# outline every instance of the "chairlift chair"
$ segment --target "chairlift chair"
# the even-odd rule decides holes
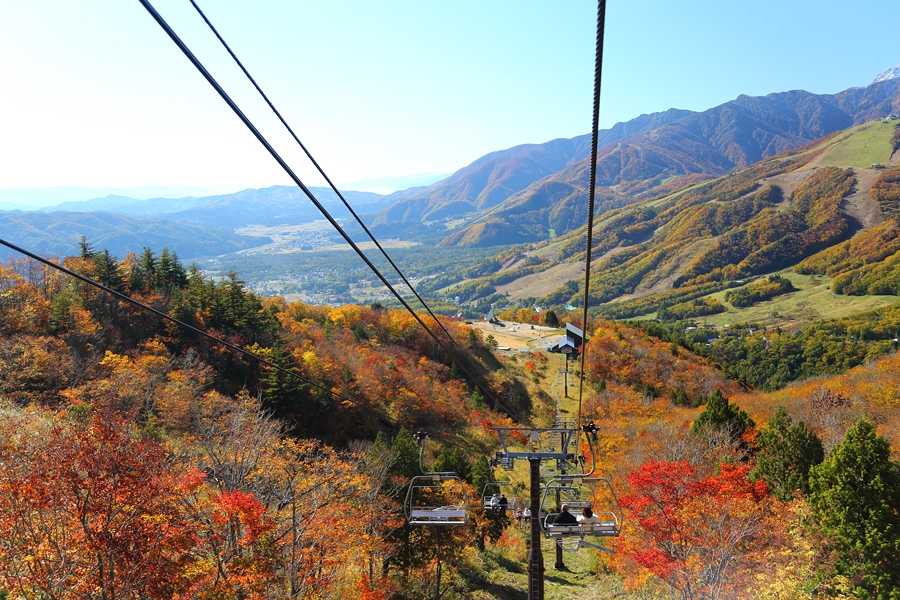
[[[622,520],[622,509],[609,481],[604,478],[575,478],[551,480],[544,488],[540,510],[547,513],[541,523],[545,536],[551,539],[565,551],[575,551],[585,546],[612,552],[613,551],[585,538],[617,537],[621,534]],[[550,493],[554,494],[552,499],[554,503],[556,490],[568,496],[562,503],[573,509],[590,508],[599,519],[597,524],[556,524],[555,522],[560,513],[550,511],[549,504],[551,502]],[[598,506],[603,508],[597,511]]]
[[[468,520],[469,504],[467,495],[462,480],[453,473],[431,473],[426,475],[413,477],[406,497],[405,508],[407,522],[412,525],[456,525],[465,524]]]
[[[404,504],[404,511],[408,523],[412,525],[462,525],[467,523],[470,509],[468,495],[463,482],[454,472],[427,472],[423,467],[423,459],[424,447],[427,434],[420,430],[414,435],[420,447],[419,465],[423,475],[412,477]]]
[[[491,481],[486,484],[482,493],[482,505],[483,509],[487,510],[503,508],[510,510],[514,509],[516,502],[515,496],[507,496],[507,505],[492,505],[493,496],[502,492],[502,486],[513,486],[512,482],[496,481]]]

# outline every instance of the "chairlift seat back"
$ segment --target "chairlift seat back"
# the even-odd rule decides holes
[[[547,528],[548,535],[552,538],[576,536],[580,537],[589,536],[618,536],[620,529],[618,523],[614,522],[603,522],[591,525],[583,525],[579,524],[575,525],[559,525],[549,524]]]
[[[413,508],[410,512],[410,516],[409,523],[415,525],[450,525],[465,524],[467,520],[467,512],[464,508],[452,507],[444,507],[440,508]]]

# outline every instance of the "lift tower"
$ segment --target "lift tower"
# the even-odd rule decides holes
[[[496,453],[495,463],[511,471],[516,459],[523,459],[529,461],[530,471],[530,550],[528,560],[528,600],[544,600],[544,562],[541,546],[542,530],[540,520],[542,494],[541,489],[541,462],[555,459],[562,465],[575,460],[577,456],[569,449],[577,446],[580,430],[566,427],[534,428],[499,427],[494,429],[498,434],[502,450]]]

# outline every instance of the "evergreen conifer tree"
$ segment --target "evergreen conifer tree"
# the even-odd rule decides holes
[[[474,464],[471,471],[472,483],[473,486],[477,492],[482,493],[485,487],[492,479],[491,471],[488,459],[485,455],[479,455]]]
[[[470,464],[458,448],[452,448],[444,447],[439,451],[434,468],[436,472],[452,472],[465,481],[472,482],[472,469]]]
[[[107,287],[117,291],[124,291],[125,278],[120,270],[117,257],[111,255],[107,248],[102,252],[97,252],[93,253],[92,257],[97,269],[97,277],[98,281]]]
[[[419,450],[415,441],[411,435],[404,431],[400,431],[392,437],[391,451],[395,454],[395,459],[390,470],[391,475],[405,479],[410,479],[415,476],[422,474],[419,467]],[[405,494],[406,489],[402,490]]]
[[[825,534],[828,545],[837,558],[834,568],[835,574],[847,576],[856,586],[854,591],[860,600],[900,600],[900,464],[890,459],[890,444],[882,437],[876,435],[874,423],[861,419],[847,433],[844,439],[819,466],[812,467],[809,501],[817,516],[819,529]]]
[[[770,487],[772,495],[784,501],[790,501],[795,490],[800,490],[805,494],[809,494],[809,474],[811,467],[822,462],[824,458],[824,449],[821,441],[816,434],[808,429],[803,421],[793,423],[784,406],[778,406],[773,417],[757,438],[758,449],[757,464],[754,476],[763,478]]]
[[[543,318],[543,322],[545,326],[552,327],[556,328],[559,327],[559,320],[556,314],[553,310],[549,310],[544,313]]]
[[[305,385],[297,378],[277,369],[270,368],[267,376],[264,381],[264,397],[267,404],[274,410],[276,415],[283,418],[294,414],[302,408],[306,394]],[[274,364],[289,371],[297,367],[293,356],[279,340],[273,349],[270,360]]]
[[[716,389],[714,393],[710,396],[706,406],[692,426],[692,432],[696,433],[707,427],[727,430],[733,439],[740,440],[745,431],[755,427],[755,422],[745,411],[735,404],[730,402],[723,394],[720,389]]]

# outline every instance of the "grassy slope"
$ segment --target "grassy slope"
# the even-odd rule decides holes
[[[624,592],[621,580],[617,577],[609,575],[594,576],[592,572],[596,561],[593,551],[583,550],[563,553],[563,562],[566,569],[555,570],[555,553],[553,543],[543,537],[542,548],[545,570],[545,600],[586,600],[615,597],[624,600],[636,597]],[[511,561],[505,552],[489,551],[484,558],[484,565],[488,573],[489,585],[472,593],[473,600],[526,600],[528,587],[527,555],[521,557],[520,561]],[[526,537],[527,533],[517,531],[511,535]]]
[[[711,294],[707,297],[715,298],[728,307],[728,311],[720,314],[703,317],[696,320],[712,325],[720,326],[742,322],[754,322],[765,326],[796,327],[818,320],[834,319],[872,310],[900,302],[900,296],[886,295],[853,296],[835,295],[829,290],[831,279],[825,276],[802,275],[789,271],[778,273],[789,279],[797,290],[745,308],[734,308],[724,298],[729,289]],[[651,320],[657,318],[654,312],[630,320]]]
[[[876,121],[858,127],[850,131],[850,137],[827,152],[822,159],[822,166],[855,167],[867,168],[874,163],[880,163],[887,164],[891,155],[891,148],[889,142],[894,131],[894,123],[884,123]]]
[[[797,291],[782,295],[766,301],[760,302],[750,307],[740,309],[732,307],[725,300],[726,291],[718,292],[710,295],[730,308],[727,312],[707,317],[702,321],[718,326],[740,322],[756,322],[769,326],[795,326],[817,320],[837,318],[871,310],[899,302],[900,296],[854,296],[834,295],[829,288],[831,280],[824,276],[801,275],[791,272],[783,272],[782,275],[791,280]]]

